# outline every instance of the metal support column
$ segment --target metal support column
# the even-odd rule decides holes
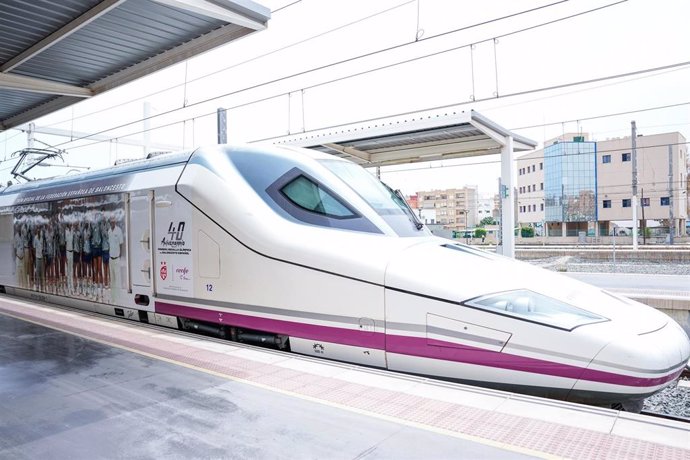
[[[501,219],[502,247],[502,255],[509,257],[514,258],[515,252],[515,239],[514,232],[515,210],[513,193],[515,168],[513,146],[513,136],[507,136],[501,151],[501,180],[502,188],[500,197],[501,201],[502,214]]]

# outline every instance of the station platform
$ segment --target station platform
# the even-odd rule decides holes
[[[604,409],[501,392],[342,364],[183,334],[177,331],[0,296],[0,458],[264,458],[270,456],[286,458],[563,458],[690,459],[690,424]]]

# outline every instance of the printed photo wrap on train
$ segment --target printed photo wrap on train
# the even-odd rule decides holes
[[[14,232],[13,241],[13,251],[16,262],[15,273],[17,286],[39,292],[81,298],[99,302],[116,304],[126,284],[127,268],[124,227],[125,223],[125,195],[118,193],[20,205],[13,208],[12,219]]]

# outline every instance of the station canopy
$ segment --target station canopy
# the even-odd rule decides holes
[[[293,145],[317,150],[350,160],[365,167],[384,166],[504,153],[505,139],[511,136],[513,152],[531,151],[537,146],[536,142],[513,133],[474,111],[463,111],[448,109],[403,115],[301,133],[262,141],[280,145]]]
[[[264,28],[270,17],[269,9],[248,0],[71,0],[61,1],[3,0],[0,12],[0,131],[7,130],[124,84]]]

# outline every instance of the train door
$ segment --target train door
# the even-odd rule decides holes
[[[153,278],[156,297],[168,300],[183,297],[194,298],[194,281],[196,276],[193,263],[194,233],[192,216],[193,210],[189,204],[175,192],[174,187],[162,187],[157,189],[154,203],[153,234],[153,249],[154,263]]]
[[[151,230],[153,222],[152,206],[154,195],[154,191],[131,192],[129,199],[129,241],[130,273],[131,287],[133,294],[151,295],[153,291],[152,284],[152,253]]]

